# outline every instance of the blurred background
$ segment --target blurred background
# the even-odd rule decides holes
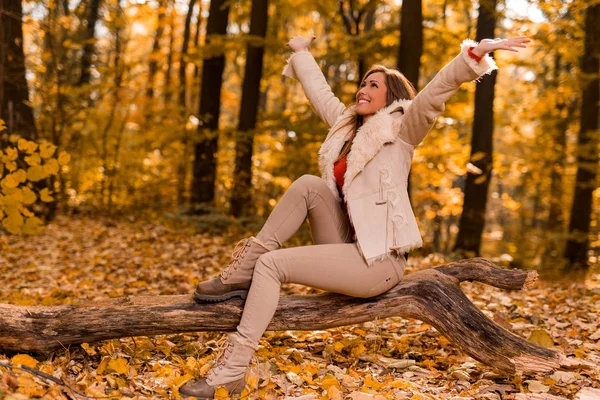
[[[476,82],[465,83],[449,102],[424,142],[415,149],[409,186],[411,201],[425,244],[410,255],[440,253],[466,257],[479,255],[517,267],[547,271],[584,273],[597,263],[600,248],[598,170],[598,63],[600,52],[600,5],[597,1],[457,0],[235,0],[143,0],[7,0],[0,2],[0,109],[1,113],[0,212],[4,234],[38,234],[51,219],[98,215],[109,219],[162,218],[193,223],[200,231],[213,232],[235,225],[256,231],[293,180],[306,173],[319,175],[316,154],[328,128],[313,111],[299,82],[280,75],[291,52],[286,43],[294,36],[318,36],[310,48],[334,92],[347,105],[352,104],[361,77],[373,63],[399,69],[420,91],[459,51],[462,40],[526,35],[532,40],[527,49],[493,54],[500,69]],[[300,244],[311,243],[306,227]]]

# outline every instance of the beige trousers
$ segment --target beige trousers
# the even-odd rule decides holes
[[[240,323],[237,328],[239,334],[252,342],[257,344],[274,315],[280,296],[280,287],[282,283],[295,283],[356,297],[373,297],[385,292],[395,286],[402,278],[406,264],[404,256],[388,258],[368,267],[352,239],[349,221],[342,208],[341,202],[336,200],[324,180],[314,175],[304,175],[293,182],[271,213],[257,237],[271,250],[260,256],[256,263],[251,284]],[[314,245],[281,249],[282,244],[295,233],[308,216]]]

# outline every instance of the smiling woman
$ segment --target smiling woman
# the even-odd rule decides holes
[[[282,283],[296,283],[353,297],[370,298],[387,292],[402,281],[406,264],[405,254],[424,244],[408,197],[407,185],[414,148],[420,144],[444,109],[445,102],[465,82],[476,80],[498,68],[488,52],[497,49],[515,50],[511,47],[524,47],[529,40],[523,37],[500,40],[484,39],[480,44],[466,38],[461,45],[460,53],[417,95],[411,84],[399,71],[375,64],[365,75],[352,105],[346,106],[334,95],[314,57],[307,49],[311,41],[296,35],[287,45],[294,51],[282,74],[299,80],[315,111],[331,129],[318,151],[322,177],[304,175],[293,182],[276,205],[258,234],[241,240],[234,250],[232,260],[218,278],[200,282],[193,295],[197,301],[222,301],[235,296],[247,298],[241,320],[235,332],[228,336],[223,352],[204,378],[188,383],[180,389],[181,395],[212,398],[218,386],[223,386],[232,393],[240,394],[245,386],[245,373],[260,339],[275,315]],[[303,223],[308,218],[315,246],[281,248]]]

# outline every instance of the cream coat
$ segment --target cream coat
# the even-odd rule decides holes
[[[436,75],[432,81],[412,100],[400,99],[381,109],[361,126],[353,142],[347,161],[347,169],[342,190],[351,221],[355,229],[357,246],[369,266],[391,254],[400,255],[423,245],[422,238],[409,199],[407,189],[408,176],[415,147],[420,144],[433,125],[436,119],[444,110],[447,99],[458,90],[463,82],[475,80],[497,68],[493,59],[487,55],[478,63],[468,56],[467,49],[478,44],[467,38],[461,45],[461,52]],[[333,165],[344,143],[351,136],[356,104],[346,107],[332,92],[318,64],[308,50],[292,53],[282,74],[300,81],[306,95],[317,114],[329,125],[330,129],[319,151],[319,164],[322,176],[336,198],[340,200],[333,171]]]

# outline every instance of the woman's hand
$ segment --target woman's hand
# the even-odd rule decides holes
[[[289,46],[294,52],[304,50],[308,50],[308,48],[314,39],[316,39],[316,36],[311,36],[313,37],[309,40],[308,40],[301,36],[295,36],[288,42],[287,46]]]
[[[511,37],[507,39],[502,39],[498,38],[494,39],[483,39],[472,51],[475,55],[479,56],[483,56],[489,52],[496,50],[507,50],[511,51],[518,52],[518,50],[512,47],[519,47],[524,48],[528,47],[524,44],[532,41],[524,36],[518,36],[516,37]]]

